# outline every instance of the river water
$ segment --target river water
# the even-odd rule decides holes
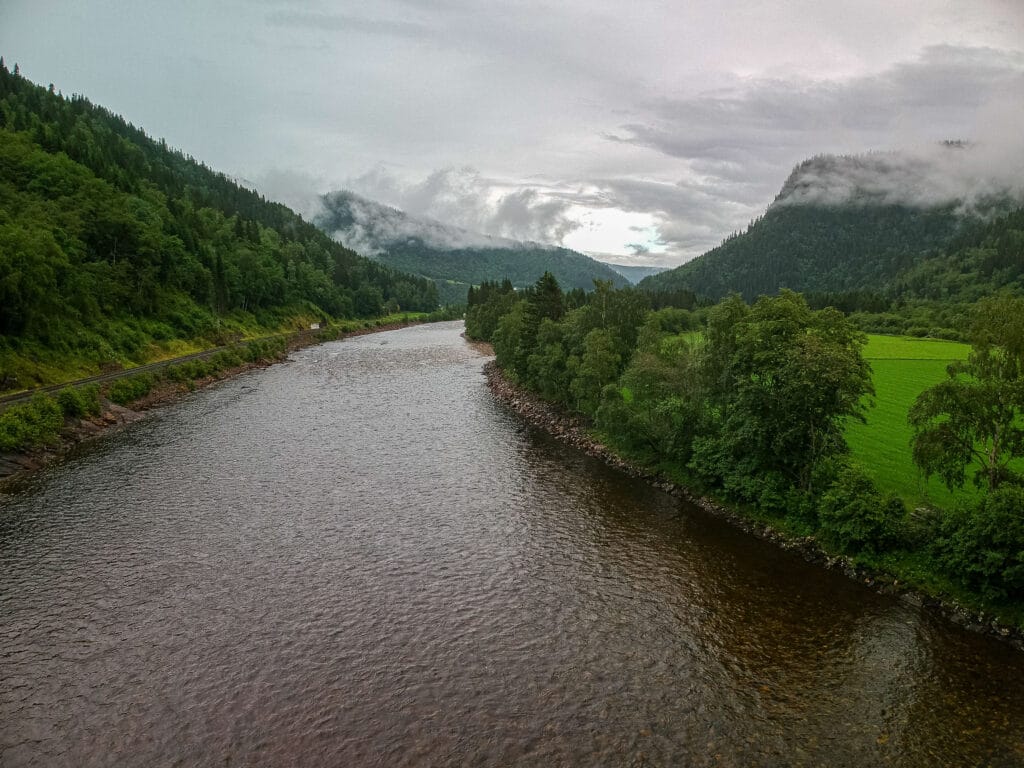
[[[222,383],[101,439],[0,497],[0,766],[410,766],[414,765],[1007,766],[1024,764],[1024,654],[946,625],[920,610],[800,561],[531,430],[492,401],[481,374],[484,357],[460,339],[461,323],[449,323],[366,336],[302,350],[285,363]]]

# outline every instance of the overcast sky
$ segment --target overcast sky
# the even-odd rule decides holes
[[[380,0],[362,3],[309,0],[93,0],[78,2],[0,0],[0,54],[36,82],[85,95],[217,169],[253,182],[266,193],[309,213],[315,194],[344,187],[393,206],[496,235],[558,243],[623,263],[677,264],[706,250],[765,210],[795,164],[813,154],[922,147],[950,137],[982,142],[995,157],[1024,158],[1024,0],[801,0],[746,2],[741,0],[501,2],[461,0]]]

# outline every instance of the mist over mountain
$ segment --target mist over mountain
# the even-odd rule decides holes
[[[623,276],[633,284],[637,284],[642,280],[647,277],[661,273],[670,269],[669,267],[647,266],[626,265],[604,262],[614,270]]]
[[[533,284],[545,271],[550,271],[564,288],[592,289],[594,279],[610,281],[617,286],[627,285],[629,280],[609,266],[570,249],[485,235],[423,217],[415,217],[347,191],[339,191],[325,194],[320,201],[320,209],[312,218],[313,223],[333,239],[358,253],[368,256],[392,267],[435,279],[450,300],[464,299],[469,285],[508,278],[517,288]]]
[[[1011,162],[997,170],[987,149],[958,142],[948,142],[920,153],[876,153],[853,156],[821,155],[802,162],[794,169],[763,216],[752,222],[745,232],[734,235],[707,253],[670,271],[642,280],[641,287],[652,290],[686,289],[716,299],[736,290],[749,300],[787,287],[796,291],[833,292],[882,289],[903,272],[939,254],[960,231],[1013,210],[1024,198],[1024,184],[1012,171],[1018,164]]]
[[[823,155],[806,160],[796,167],[784,184],[773,205],[866,206],[896,205],[917,208],[956,207],[958,213],[983,215],[1009,200],[1024,200],[1024,145],[1019,152],[1008,152],[1005,145],[972,144],[961,141],[949,141],[913,151],[881,152],[847,156]]]

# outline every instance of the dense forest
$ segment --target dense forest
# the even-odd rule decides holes
[[[907,317],[915,312],[936,318],[936,307],[928,302],[967,304],[1000,289],[1020,290],[1024,273],[1024,211],[1010,195],[989,195],[969,208],[953,202],[944,205],[894,202],[891,195],[880,192],[890,186],[907,186],[907,178],[888,167],[888,155],[843,157],[823,156],[803,162],[792,172],[770,209],[740,234],[736,234],[702,256],[671,271],[644,280],[641,286],[648,290],[688,289],[714,300],[736,291],[749,301],[785,288],[830,297],[845,304],[846,310],[873,313],[892,312]],[[910,188],[901,193],[921,195],[922,189]],[[894,167],[906,169],[906,160]],[[837,198],[826,202],[831,193]]]
[[[802,292],[881,290],[896,276],[939,250],[958,233],[962,222],[951,208],[923,209],[892,205],[864,206],[830,206],[793,204],[774,205],[742,234],[734,235],[707,253],[670,271],[644,279],[640,286],[651,289],[686,288],[716,300],[736,291],[748,300],[786,288]]]
[[[339,241],[391,267],[438,280],[444,297],[453,297],[462,303],[470,285],[509,279],[516,288],[524,288],[532,284],[545,272],[551,272],[565,288],[592,289],[594,280],[608,280],[617,286],[625,286],[630,281],[611,267],[572,250],[490,237],[438,222],[416,217],[341,190],[322,197],[323,211],[312,219],[316,225]]]
[[[67,97],[32,83],[0,62],[0,380],[0,391],[58,379],[71,368],[81,372],[146,360],[158,346],[178,339],[209,347],[243,331],[280,328],[289,319],[371,317],[390,311],[431,311],[439,304],[434,282],[402,273],[362,257],[336,243],[285,206],[273,203],[144,133],[121,118],[79,96]]]
[[[965,333],[974,344],[968,359],[949,368],[948,378],[920,394],[906,417],[914,428],[913,445],[895,447],[910,452],[923,476],[937,476],[952,489],[972,484],[982,491],[949,510],[907,508],[902,498],[879,491],[865,468],[851,461],[843,429],[852,421],[863,421],[874,395],[871,367],[861,354],[868,337],[837,308],[813,309],[802,295],[786,290],[748,305],[738,294],[693,312],[676,308],[651,309],[648,293],[601,284],[589,295],[563,294],[553,276],[547,274],[529,290],[514,293],[509,285],[489,284],[471,294],[465,323],[469,337],[492,340],[498,364],[510,380],[585,418],[608,445],[696,490],[726,500],[744,514],[798,536],[813,536],[829,552],[848,555],[928,591],[954,594],[977,605],[997,606],[1024,621],[1024,427],[1024,299],[1004,293],[973,306]]]

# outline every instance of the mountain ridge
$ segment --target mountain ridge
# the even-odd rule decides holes
[[[625,287],[630,281],[610,266],[578,252],[562,247],[485,235],[424,217],[414,216],[346,190],[341,190],[321,196],[323,209],[312,218],[313,223],[337,242],[391,267],[439,281],[466,286],[508,278],[518,288],[533,284],[546,270],[553,274],[564,289],[592,289],[594,279],[611,281],[616,287]]]
[[[939,152],[933,157],[881,153],[849,156],[819,155],[802,162],[792,171],[769,208],[743,232],[732,236],[697,258],[674,269],[642,280],[639,287],[646,290],[690,290],[714,300],[736,291],[748,300],[786,288],[804,292],[835,292],[884,289],[904,273],[938,255],[965,228],[1006,213],[1016,207],[1010,190],[980,183],[969,187],[961,158]],[[951,143],[944,150],[951,153],[970,151],[959,144]]]

